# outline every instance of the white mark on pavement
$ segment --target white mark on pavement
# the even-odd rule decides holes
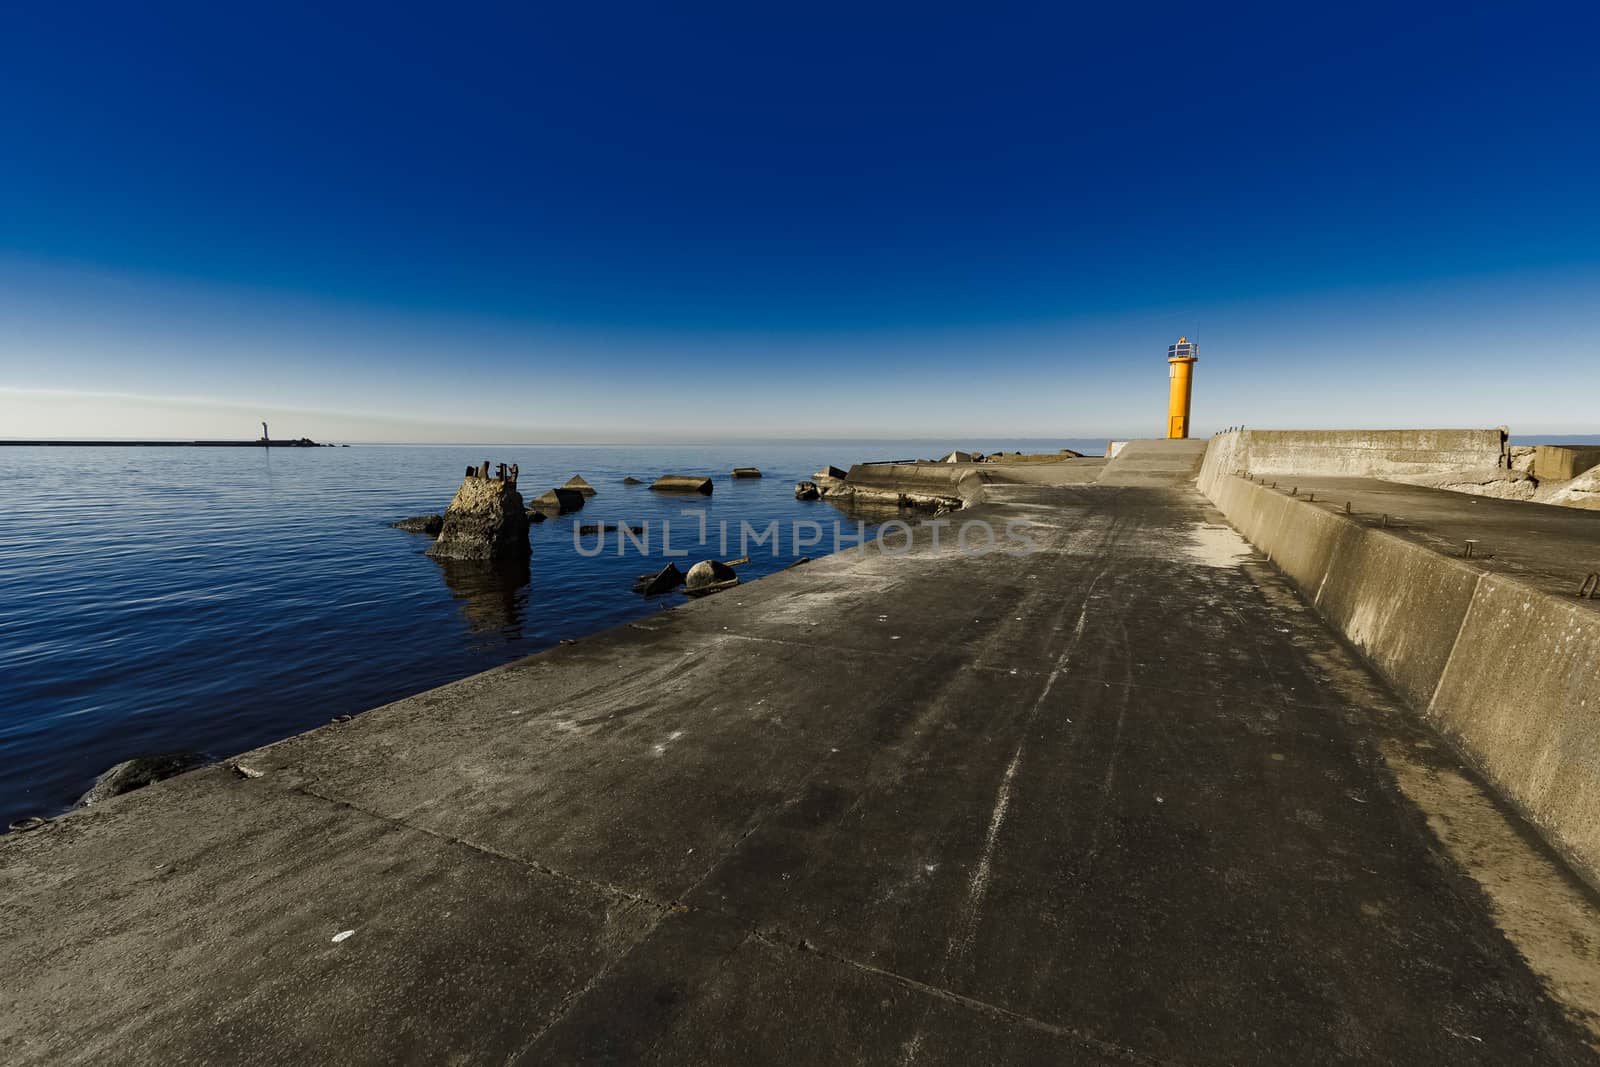
[[[339,932],[334,935],[331,940],[334,944],[341,943],[351,937],[355,931],[351,929]]]
[[[1045,685],[1029,710],[1023,724],[1022,735],[998,787],[982,851],[969,884],[969,897],[959,933],[949,946],[949,956],[956,958],[964,957],[970,950],[975,937],[978,918],[987,891],[995,849],[1011,799],[1012,783],[1022,760],[1028,727],[1051,692],[1056,681],[1067,668],[1085,629],[1088,607],[1087,597],[1080,611],[1071,639],[1046,678]],[[1099,576],[1089,583],[1091,592]]]
[[[1219,568],[1234,568],[1252,555],[1252,547],[1231,527],[1198,522],[1187,531],[1190,542],[1185,548],[1186,554],[1192,562],[1205,566]]]
[[[684,736],[685,731],[681,730],[675,730],[670,733],[665,741],[656,743],[652,748],[652,751],[655,756],[659,757],[664,755],[669,745]]]

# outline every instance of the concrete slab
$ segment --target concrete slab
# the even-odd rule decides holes
[[[0,1002],[0,1059],[7,1063],[348,1062],[350,1049],[364,1062],[500,1062],[522,1049],[527,1028],[555,1018],[601,966],[644,936],[663,914],[660,908],[334,803],[211,767],[75,814],[40,832],[8,836],[0,850],[0,921],[7,994]]]
[[[1205,440],[1187,439],[1153,439],[1129,441],[1105,465],[1097,480],[1097,484],[1112,486],[1176,486],[1191,483],[1199,471],[1208,444]]]

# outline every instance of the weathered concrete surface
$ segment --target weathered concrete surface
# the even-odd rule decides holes
[[[1600,464],[1600,447],[1587,447],[1539,445],[1535,450],[1531,471],[1540,481],[1567,481],[1573,479]]]
[[[926,523],[910,556],[845,552],[239,757],[240,768],[200,771],[0,840],[0,1059],[6,1062],[931,1063],[1592,1063],[1600,930],[1589,894],[1353,656],[1192,489],[1008,486],[952,520],[1030,523],[1043,550],[1023,556],[933,553]]]
[[[1586,572],[1600,571],[1600,515],[1524,503],[1468,499],[1446,492],[1361,479],[1285,478],[1277,488],[1224,473],[1209,457],[1200,483],[1234,525],[1282,569],[1335,627],[1372,661],[1412,705],[1439,725],[1592,883],[1600,884],[1600,602],[1575,597]],[[1464,559],[1470,537],[1474,558]]]
[[[1102,457],[1054,457],[1050,462],[920,463],[865,463],[852,466],[843,483],[827,486],[828,496],[851,496],[863,501],[902,501],[925,506],[970,506],[982,500],[987,485],[1025,485],[1058,486],[1085,484],[1096,480],[1107,463]]]
[[[958,508],[964,501],[975,501],[982,482],[977,473],[981,465],[971,463],[863,463],[852,465],[843,484],[831,487],[827,493],[831,496],[845,496],[865,501],[884,500],[891,501],[902,500],[921,505],[947,504]]]
[[[1422,474],[1507,466],[1507,448],[1502,430],[1251,430],[1226,433],[1233,459],[1228,468],[1268,475],[1286,474],[1359,475]]]
[[[1184,485],[1193,483],[1207,449],[1207,441],[1200,439],[1156,439],[1126,442],[1106,464],[1097,477],[1098,484],[1113,486],[1161,486]]]

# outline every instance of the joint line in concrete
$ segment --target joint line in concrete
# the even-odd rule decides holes
[[[762,943],[785,951],[813,955],[836,965],[846,967],[990,1018],[1068,1040],[1102,1054],[1130,1063],[1153,1065],[1177,1065],[1178,1061],[1165,1060],[1149,1056],[1134,1049],[1098,1038],[1072,1027],[1046,1021],[996,1004],[853,959],[808,943],[802,939],[785,935],[775,929],[754,929],[751,936]]]

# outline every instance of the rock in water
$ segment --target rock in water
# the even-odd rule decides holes
[[[706,560],[695,564],[688,572],[685,582],[685,592],[692,596],[700,596],[719,591],[737,585],[739,580],[733,569],[720,561]]]
[[[800,481],[795,486],[794,493],[795,499],[803,501],[818,500],[821,495],[819,487],[811,481]]]
[[[441,532],[427,553],[435,557],[468,560],[511,560],[529,554],[528,521],[523,500],[516,488],[516,468],[501,464],[496,475],[490,476],[487,460],[482,467],[470,468],[444,516]]]
[[[596,491],[593,486],[589,483],[580,475],[575,475],[564,484],[563,488],[577,491],[586,497],[591,497],[595,495]]]
[[[623,479],[623,484],[630,485],[636,485],[643,484],[642,480],[633,476],[628,476]]]
[[[651,486],[652,490],[663,492],[679,492],[709,495],[713,492],[713,484],[710,478],[700,476],[662,475]]]
[[[443,523],[443,515],[432,515],[416,516],[400,520],[391,524],[393,528],[408,532],[421,533],[436,537],[442,529]]]
[[[739,467],[733,469],[731,473],[731,477],[736,479],[759,478],[763,476],[761,471],[757,468],[751,467]]]
[[[201,764],[203,759],[192,753],[177,753],[165,755],[138,757],[117,764],[99,776],[93,785],[79,800],[79,806],[88,806],[180,774]]]
[[[641,575],[635,582],[634,591],[649,596],[665,593],[683,584],[685,580],[681,571],[672,563],[668,563],[662,570],[654,574]]]
[[[583,507],[587,499],[583,493],[575,489],[560,487],[552,489],[533,500],[529,506],[534,509],[557,515],[579,510]]]

